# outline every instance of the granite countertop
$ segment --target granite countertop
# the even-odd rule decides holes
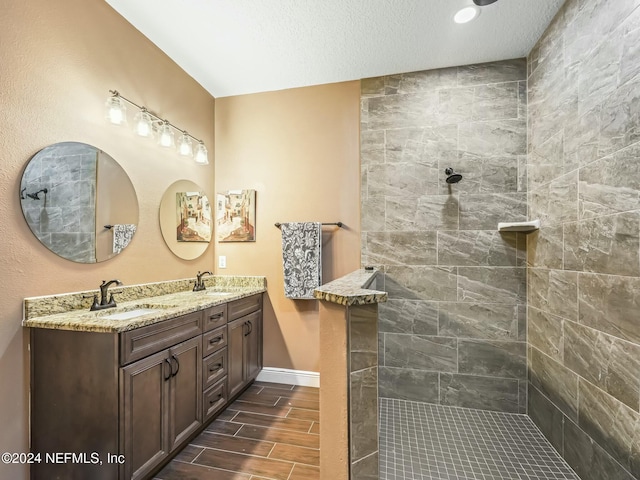
[[[42,328],[94,332],[116,333],[134,329],[267,291],[264,277],[235,277],[246,281],[230,281],[228,277],[209,277],[206,282],[208,289],[198,292],[183,289],[192,284],[190,279],[168,282],[114,288],[116,300],[120,294],[124,297],[124,301],[117,301],[117,307],[96,311],[89,311],[94,291],[29,298],[25,299],[25,317],[22,323],[23,327]],[[106,317],[139,309],[150,309],[148,313],[129,319],[110,319]]]
[[[346,306],[355,305],[360,305],[387,302],[387,292],[371,289],[368,288],[375,283],[378,271],[361,269],[346,275],[340,278],[323,285],[314,290],[314,298]]]

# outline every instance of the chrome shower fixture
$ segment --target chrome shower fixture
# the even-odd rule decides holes
[[[445,169],[445,173],[447,176],[446,181],[448,184],[452,184],[457,183],[462,179],[462,175],[454,172],[454,170],[450,167],[449,167]]]
[[[473,0],[476,6],[486,6],[496,2],[498,0]]]

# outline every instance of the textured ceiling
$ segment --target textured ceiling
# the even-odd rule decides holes
[[[502,0],[482,8],[480,16],[470,24],[458,25],[452,21],[453,14],[463,6],[470,5],[472,0],[105,0],[116,10],[160,48],[215,97],[220,97],[351,80],[390,74],[522,57],[527,55],[565,0]]]

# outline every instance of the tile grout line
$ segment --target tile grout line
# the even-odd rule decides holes
[[[266,457],[252,453],[240,452],[229,450],[220,449],[220,448],[205,447],[205,450],[209,450],[225,454],[229,454],[230,453],[236,455],[254,458],[262,460],[268,460],[273,462],[284,463],[292,463],[291,461],[278,459],[274,458]],[[222,469],[222,468],[210,465],[200,464],[196,465],[207,466],[213,468],[218,468]],[[243,473],[242,471],[237,473]]]
[[[273,445],[269,452],[265,458],[270,458],[271,453],[272,453],[275,448],[277,444],[277,442],[273,442]]]
[[[246,437],[244,437],[238,436],[238,433],[244,428],[245,424],[240,424],[241,426],[233,435],[233,437],[244,438]]]
[[[292,475],[293,475],[293,471],[295,467],[295,462],[292,462],[292,465],[291,470],[287,478],[287,480],[290,480]]]

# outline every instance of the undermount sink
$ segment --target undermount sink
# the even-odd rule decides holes
[[[103,311],[99,313],[99,316],[104,319],[115,320],[129,320],[143,316],[156,313],[169,308],[177,308],[173,305],[162,305],[141,304],[125,307],[115,308],[113,311]]]

